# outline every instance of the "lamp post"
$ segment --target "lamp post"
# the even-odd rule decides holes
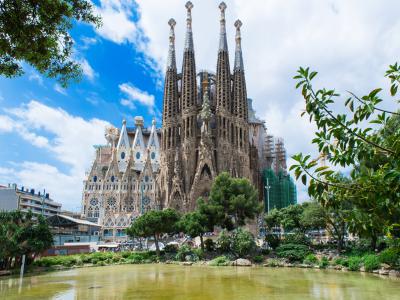
[[[265,188],[267,192],[267,214],[269,214],[270,208],[270,196],[269,194],[271,186],[269,184],[269,178],[267,178],[267,183],[265,187]]]

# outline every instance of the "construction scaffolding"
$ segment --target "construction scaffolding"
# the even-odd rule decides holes
[[[269,168],[263,170],[263,180],[265,192],[264,193],[265,208],[265,212],[269,212],[271,210],[275,208],[280,209],[288,206],[297,203],[297,195],[296,186],[292,178],[281,168],[276,174],[273,169]]]

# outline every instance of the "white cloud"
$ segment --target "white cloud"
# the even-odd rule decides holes
[[[120,91],[124,93],[127,98],[125,98],[121,99],[120,103],[125,106],[130,107],[128,108],[134,109],[135,107],[134,103],[136,102],[148,107],[150,113],[153,114],[154,112],[155,97],[154,96],[149,94],[145,91],[142,91],[134,86],[130,83],[124,83],[119,85],[119,87]]]
[[[81,47],[81,49],[85,50],[98,43],[98,39],[94,37],[89,37],[85,36],[81,38],[82,44],[80,47]]]
[[[36,81],[39,85],[43,86],[43,79],[37,72],[33,71],[31,71],[28,78],[31,81]]]
[[[1,115],[0,120],[6,120],[11,124],[7,130],[15,132],[34,146],[49,152],[59,164],[66,167],[61,170],[58,166],[29,161],[18,163],[13,167],[12,176],[0,172],[0,182],[15,182],[26,186],[28,185],[37,188],[46,188],[53,196],[56,201],[62,202],[65,208],[74,209],[80,205],[83,178],[86,170],[90,167],[93,157],[92,145],[104,143],[104,128],[110,123],[97,119],[86,120],[69,114],[60,108],[49,107],[37,101],[32,100],[28,104],[5,111],[9,116]]]
[[[53,87],[55,91],[65,96],[67,95],[67,91],[57,83],[53,85],[55,86]]]
[[[93,81],[95,77],[99,76],[97,75],[99,74],[95,72],[89,63],[85,58],[82,58],[78,60],[78,62],[80,65],[81,66],[83,75],[87,77],[90,81]]]
[[[112,41],[119,44],[126,42],[134,42],[137,36],[137,29],[135,23],[131,20],[132,14],[134,7],[134,2],[125,0],[100,0],[100,7],[96,7],[97,13],[101,15],[103,24],[100,28],[96,29],[99,34],[103,37]]]
[[[0,116],[0,133],[3,133],[12,132],[14,127],[13,120],[7,116],[1,115]]]

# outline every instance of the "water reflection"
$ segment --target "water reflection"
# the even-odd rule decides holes
[[[223,300],[230,299],[291,299],[327,299],[331,300],[352,299],[399,299],[400,279],[382,279],[369,274],[363,275],[356,273],[345,273],[333,271],[327,271],[296,269],[244,268],[226,267],[205,267],[195,266],[189,267],[170,265],[122,265],[117,266],[85,268],[25,277],[19,290],[19,278],[12,278],[0,280],[0,299],[143,299],[219,299]]]

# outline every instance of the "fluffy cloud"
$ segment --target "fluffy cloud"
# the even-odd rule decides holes
[[[0,128],[7,132],[14,132],[34,146],[40,148],[49,153],[58,163],[54,165],[44,164],[32,161],[26,161],[18,163],[12,162],[14,166],[11,172],[0,172],[0,182],[13,182],[41,189],[45,188],[52,194],[54,199],[63,203],[65,208],[74,209],[80,205],[82,180],[93,158],[93,152],[89,150],[95,144],[104,144],[104,128],[110,123],[97,119],[86,120],[72,115],[59,108],[50,107],[32,99],[28,104],[6,111],[7,115],[0,115],[0,124],[9,124]]]
[[[154,115],[154,109],[155,99],[154,95],[149,95],[146,91],[142,91],[134,86],[130,83],[124,83],[119,85],[119,87],[120,91],[124,93],[126,97],[126,98],[121,99],[120,103],[125,106],[130,107],[128,108],[134,109],[135,107],[134,103],[136,102],[148,107],[150,113]]]
[[[95,77],[99,76],[98,75],[93,69],[87,60],[83,58],[82,58],[78,60],[78,62],[80,65],[81,66],[83,75],[86,77],[91,81],[93,81]]]
[[[57,83],[53,85],[53,87],[55,91],[65,96],[67,95],[67,91]]]

